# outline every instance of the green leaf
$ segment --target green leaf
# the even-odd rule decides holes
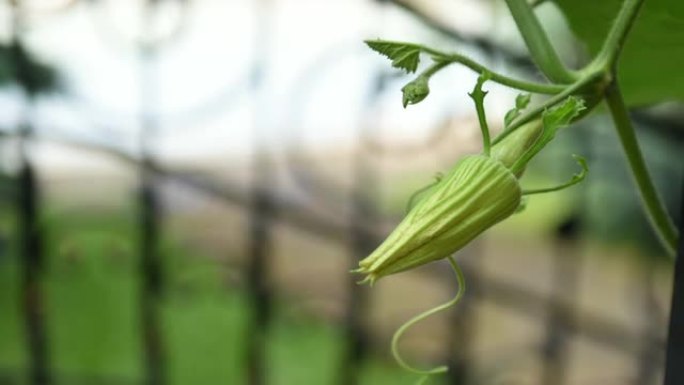
[[[586,108],[583,100],[574,96],[570,96],[562,103],[546,111],[542,115],[542,121],[543,127],[542,132],[539,137],[535,142],[515,163],[511,168],[513,170],[522,170],[528,162],[552,140],[559,129],[568,125]]]
[[[373,50],[383,55],[392,60],[392,66],[404,70],[408,73],[412,73],[416,71],[420,60],[420,55],[421,49],[418,45],[407,43],[378,40],[368,40],[364,42]]]
[[[507,128],[514,119],[518,117],[521,113],[528,105],[531,99],[531,94],[519,94],[516,98],[515,107],[507,112],[504,118],[504,127]]]
[[[561,128],[568,125],[575,117],[579,115],[581,111],[585,109],[584,101],[582,99],[572,96],[570,96],[562,103],[544,112],[542,116],[542,119],[544,127],[544,132],[541,137],[550,136],[549,140],[551,140],[557,131]]]
[[[684,0],[647,0],[642,7],[640,14],[627,40],[619,65],[618,77],[622,91],[629,105],[641,105],[669,101],[684,101]],[[596,54],[599,50],[612,22],[618,13],[622,0],[553,0],[563,12],[576,36],[585,43],[591,54]]]

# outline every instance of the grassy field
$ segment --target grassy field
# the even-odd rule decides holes
[[[143,371],[137,294],[139,289],[133,216],[117,215],[64,216],[46,221],[48,260],[43,289],[52,368],[59,384],[140,383]],[[166,294],[162,304],[163,332],[168,358],[168,373],[171,384],[244,384],[245,335],[249,308],[243,290],[227,285],[219,263],[174,246],[170,241],[163,245],[165,260]],[[325,384],[334,383],[340,359],[342,337],[339,329],[309,315],[293,316],[291,312],[277,311],[268,343],[268,380],[273,385]],[[19,266],[12,244],[8,251],[0,260],[0,384],[24,384],[27,365],[25,337],[19,301]],[[365,384],[410,384],[415,378],[396,369],[391,362],[372,358],[362,374]],[[4,210],[0,231],[11,238],[12,217]],[[276,308],[285,309],[288,303],[280,301]]]

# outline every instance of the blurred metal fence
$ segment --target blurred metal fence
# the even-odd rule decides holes
[[[141,42],[139,46],[141,98],[139,154],[133,155],[117,149],[69,139],[51,138],[46,139],[101,153],[109,154],[137,169],[139,176],[139,223],[141,237],[139,247],[139,274],[142,282],[139,311],[145,359],[144,384],[161,385],[169,383],[160,317],[160,300],[165,290],[159,239],[164,213],[157,187],[161,181],[172,180],[230,203],[237,203],[249,208],[249,262],[246,270],[248,298],[252,305],[245,356],[249,385],[266,385],[267,343],[273,317],[274,293],[267,276],[272,243],[272,225],[275,218],[320,237],[352,243],[348,266],[352,267],[379,243],[383,236],[373,225],[381,220],[373,205],[374,186],[379,178],[363,151],[357,154],[354,167],[353,210],[351,225],[332,222],[298,200],[279,194],[272,189],[273,172],[267,148],[257,148],[253,160],[253,183],[247,195],[235,186],[226,186],[204,178],[168,170],[154,158],[154,136],[159,128],[155,120],[155,85],[154,56],[159,42]],[[643,335],[635,335],[621,325],[591,314],[580,313],[571,299],[577,288],[582,260],[576,252],[579,222],[576,218],[569,218],[556,231],[557,249],[553,256],[555,290],[549,298],[510,283],[491,280],[481,274],[478,263],[468,263],[464,268],[469,281],[469,290],[464,301],[451,315],[451,335],[446,340],[448,355],[444,360],[450,368],[447,382],[454,385],[481,383],[471,373],[471,340],[477,337],[477,321],[473,316],[473,308],[477,303],[488,302],[544,320],[544,339],[532,355],[538,355],[542,366],[538,383],[542,385],[563,385],[569,374],[570,340],[572,336],[581,336],[632,357],[635,369],[632,385],[653,385],[664,363],[664,341],[660,330],[646,330]],[[43,232],[38,219],[41,205],[39,187],[32,162],[24,148],[27,143],[40,140],[31,128],[30,106],[19,133],[21,164],[18,173],[17,207],[20,211],[20,239],[23,274],[21,292],[29,358],[29,378],[32,385],[55,384],[51,369],[47,325],[51,316],[45,312],[42,282],[44,270]],[[339,362],[338,384],[351,385],[360,383],[359,372],[371,352],[371,337],[367,325],[368,310],[367,289],[356,284],[356,278],[350,275],[347,286],[350,298],[342,326],[346,346]],[[532,69],[529,61],[483,39],[468,38],[432,19],[410,2],[382,1],[388,7],[398,7],[411,13],[419,20],[450,38],[479,49],[521,69]],[[253,58],[253,72],[248,89],[256,96],[258,112],[263,113],[270,108],[260,95],[268,52],[257,49]],[[275,0],[254,0],[255,13],[260,25],[255,46],[263,48],[270,37],[268,15]],[[645,317],[652,317],[651,325],[661,325],[662,317],[645,289],[643,304]],[[379,72],[367,104],[371,107],[382,89],[386,74]],[[20,47],[22,16],[18,10],[15,14],[13,45]],[[257,113],[254,130],[257,146],[261,135],[260,118]],[[30,88],[28,77],[20,75],[16,81],[26,89]],[[437,268],[426,272],[439,279],[444,273]],[[154,5],[162,0],[149,0],[147,12],[154,12]],[[310,181],[305,181],[302,189],[311,188]],[[290,170],[295,176],[300,170]],[[315,185],[316,190],[327,186]],[[364,141],[362,128],[360,142]]]

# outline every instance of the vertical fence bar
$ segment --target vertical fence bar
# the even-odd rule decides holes
[[[357,268],[358,262],[370,254],[378,244],[380,240],[373,236],[369,224],[378,223],[378,217],[373,202],[373,194],[377,189],[377,174],[370,162],[368,151],[365,146],[373,120],[369,121],[366,115],[366,121],[362,123],[353,168],[354,181],[352,193],[352,207],[350,233],[351,256],[349,270]],[[344,345],[336,384],[343,385],[356,385],[360,383],[363,364],[368,357],[370,338],[367,325],[368,305],[369,300],[367,287],[358,285],[358,276],[349,274],[348,285],[348,302],[345,311],[343,331]],[[375,83],[365,103],[368,112],[385,87],[386,77],[381,71],[374,78]],[[383,5],[387,0],[370,0],[380,5],[380,12],[384,12]]]
[[[19,131],[19,159],[20,165],[18,177],[17,202],[19,213],[18,224],[20,257],[22,262],[21,298],[22,310],[24,314],[29,357],[28,377],[30,385],[46,385],[51,383],[51,376],[49,370],[48,342],[45,318],[44,298],[41,281],[43,277],[45,260],[42,229],[39,218],[39,205],[40,193],[33,166],[27,148],[34,134],[34,129],[30,123],[31,85],[31,74],[20,56],[23,50],[20,34],[22,22],[22,11],[18,0],[10,1],[13,12],[11,44],[13,51],[12,59],[17,72],[17,81],[25,92],[27,107]]]
[[[264,85],[270,30],[270,14],[271,0],[255,0],[254,6],[256,27],[256,35],[254,40],[255,50],[253,61],[252,84],[256,97],[253,114],[254,123],[254,152],[252,164],[252,181],[249,206],[249,236],[247,254],[248,258],[247,277],[247,294],[250,306],[250,317],[248,322],[246,355],[247,367],[247,384],[252,385],[263,385],[267,383],[267,339],[272,319],[272,306],[273,296],[269,278],[270,254],[272,246],[271,220],[275,213],[275,207],[270,195],[274,179],[266,139],[264,115],[268,109]]]
[[[373,201],[373,195],[376,190],[378,177],[376,170],[370,163],[368,151],[365,145],[373,121],[362,123],[354,163],[354,182],[352,194],[352,208],[350,232],[351,245],[350,262],[349,270],[357,268],[359,261],[369,255],[378,244],[380,240],[373,236],[372,228],[369,224],[378,223],[378,218]],[[360,381],[360,375],[369,350],[369,332],[367,327],[368,301],[368,292],[367,287],[358,285],[359,277],[349,273],[348,286],[349,299],[345,313],[343,330],[344,342],[342,359],[337,383],[344,385],[357,385]],[[375,83],[365,105],[372,106],[383,90],[386,82],[385,75],[380,72],[375,79]]]
[[[155,58],[156,48],[153,44],[145,41],[148,36],[145,30],[139,47],[141,108],[140,115],[140,132],[139,136],[141,160],[138,170],[139,176],[139,198],[140,264],[140,276],[142,284],[139,301],[145,365],[144,382],[149,385],[166,385],[166,360],[161,328],[161,302],[163,290],[162,263],[159,245],[161,210],[155,177],[151,170],[155,162],[152,149],[153,145],[152,141],[158,129],[156,121],[152,114],[156,102],[154,96],[155,92],[154,71],[151,67]],[[151,25],[151,17],[156,0],[146,0],[143,11],[145,27]]]
[[[35,173],[26,148],[27,142],[32,134],[32,128],[27,125],[22,129],[23,133],[20,141],[21,167],[19,173],[18,204],[19,212],[20,255],[22,260],[22,300],[25,323],[28,340],[29,362],[29,383],[33,385],[48,385],[50,381],[46,324],[44,314],[44,299],[41,286],[44,270],[44,259],[43,236],[39,221],[39,188],[35,177]]]
[[[348,281],[348,292],[349,297],[344,319],[343,332],[344,339],[343,354],[337,383],[341,385],[358,385],[363,362],[366,358],[368,349],[368,333],[366,326],[366,317],[368,310],[368,294],[366,288],[358,285],[358,277],[351,275]],[[367,195],[369,191],[369,184],[371,180],[371,173],[367,166],[364,155],[360,152],[355,162],[355,179],[353,195],[351,226],[351,256],[349,270],[356,268],[359,261],[372,252],[376,240],[369,236],[367,230],[367,223],[372,223],[372,207]]]
[[[665,374],[664,385],[679,385],[684,384],[684,240],[684,173],[680,178],[680,182],[682,186],[680,205],[680,217],[679,230],[680,238],[677,256],[675,262],[673,286],[673,292],[671,306],[667,345]]]
[[[572,305],[570,300],[577,297],[581,268],[577,250],[580,225],[580,220],[578,216],[572,216],[556,227],[554,239],[553,268],[552,278],[553,286],[552,292],[548,302],[548,312],[546,322],[546,335],[541,347],[542,364],[540,385],[562,385],[568,381],[567,371],[569,355],[569,341],[574,331],[575,317]]]
[[[142,282],[140,297],[142,333],[143,339],[145,366],[145,383],[151,385],[160,385],[165,384],[165,358],[161,333],[161,325],[160,305],[162,293],[162,275],[160,263],[160,256],[157,248],[159,236],[159,223],[160,217],[158,197],[155,188],[153,177],[143,165],[139,171],[140,175],[139,198],[140,210],[139,214],[140,244],[140,271]],[[148,159],[144,159],[143,164],[150,164]]]
[[[270,246],[270,229],[269,218],[273,210],[272,202],[264,191],[254,191],[252,195],[250,210],[250,237],[248,253],[250,258],[247,275],[247,285],[248,295],[251,307],[251,315],[248,325],[247,354],[248,385],[261,385],[266,383],[266,361],[267,337],[271,322],[272,314],[272,292],[268,278],[268,270]],[[262,173],[266,162],[258,160],[259,165],[254,166]],[[255,181],[255,186],[264,186],[264,181]]]

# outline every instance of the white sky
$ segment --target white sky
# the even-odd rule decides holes
[[[255,0],[194,0],[184,12],[173,5],[162,6],[147,27],[147,36],[159,36],[163,42],[152,60],[144,67],[137,43],[143,19],[139,0],[108,0],[96,5],[83,1],[68,10],[58,13],[31,12],[25,37],[33,52],[58,69],[64,81],[66,93],[39,100],[33,107],[33,118],[41,136],[69,136],[135,150],[142,111],[159,115],[157,150],[165,156],[180,158],[218,154],[244,154],[250,152],[256,140],[283,151],[295,139],[317,146],[327,146],[354,141],[360,126],[370,122],[379,134],[394,140],[408,140],[427,135],[430,129],[447,116],[473,113],[472,103],[467,96],[475,81],[475,75],[464,69],[448,69],[434,78],[428,100],[405,110],[401,107],[400,87],[410,78],[401,76],[387,84],[386,89],[374,105],[367,105],[368,95],[379,69],[388,69],[390,64],[362,44],[362,39],[379,38],[441,43],[406,14],[392,6],[380,6],[371,0],[273,0],[267,11],[256,14]],[[435,1],[438,10],[454,16],[448,19],[466,33],[480,34],[490,32],[505,36],[508,27],[494,22],[485,3],[477,0]],[[22,117],[22,102],[16,89],[0,90],[0,128],[13,127]],[[249,92],[251,66],[255,56],[255,37],[259,30],[267,35],[265,71],[262,87],[256,92]],[[495,119],[507,110],[515,93],[492,84],[487,101],[490,118]],[[43,148],[41,156],[56,162],[68,161],[65,152]],[[5,39],[7,35],[8,8],[0,8],[0,21]],[[179,23],[183,26],[173,39],[164,39]],[[141,79],[147,84],[144,98]],[[149,106],[142,107],[145,97]]]

